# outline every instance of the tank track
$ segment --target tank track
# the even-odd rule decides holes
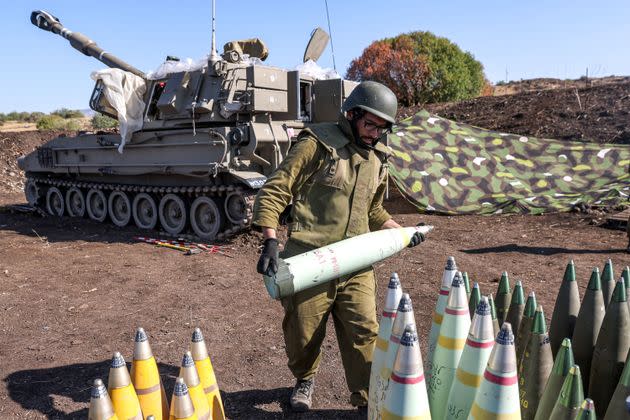
[[[222,241],[250,228],[256,190],[238,185],[179,186],[150,186],[80,181],[44,177],[28,176],[25,183],[25,192],[27,199],[32,206],[40,208],[47,214],[52,214],[47,208],[47,190],[52,187],[58,188],[64,192],[74,187],[79,189],[83,194],[84,200],[89,189],[94,189],[106,192],[120,191],[129,194],[131,201],[136,194],[142,193],[153,194],[157,205],[166,194],[173,194],[179,197],[187,203],[186,207],[187,213],[186,229],[175,234],[159,229],[160,225],[159,216],[156,227],[152,229],[162,235],[187,239]],[[232,194],[237,194],[244,207],[243,213],[244,217],[237,223],[233,222],[226,215],[226,209],[221,209],[223,228],[212,238],[199,236],[191,229],[190,212],[190,203],[198,197],[208,197],[219,203]],[[35,202],[31,202],[27,188],[32,182],[37,186]],[[133,216],[128,224],[135,224]],[[66,208],[63,216],[69,216]],[[108,212],[107,217],[111,217]]]

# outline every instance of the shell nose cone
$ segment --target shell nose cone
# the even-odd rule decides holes
[[[190,351],[187,351],[184,355],[182,361],[182,367],[189,367],[194,366],[194,361],[192,357],[192,355]]]
[[[200,342],[204,340],[201,330],[197,327],[194,331],[192,337],[192,342]]]
[[[145,331],[142,327],[138,327],[136,333],[135,338],[135,342],[138,342],[147,341],[147,338],[148,339]]]
[[[148,340],[148,337],[144,329],[140,327],[141,328],[137,328],[134,340],[134,347],[133,360],[145,360],[153,357],[152,350]]]
[[[112,359],[110,368],[120,368],[124,366],[126,367],[125,361],[123,357],[120,352],[115,352]]]
[[[400,280],[398,274],[395,272],[393,272],[390,277],[388,285],[389,290],[390,289],[394,289],[400,286]]]
[[[107,396],[107,391],[102,380],[100,379],[96,379],[95,381],[94,379],[93,387],[91,393],[91,398],[103,398],[106,394]]]
[[[208,357],[208,353],[206,345],[200,328],[195,328],[192,336],[191,345],[191,350],[192,356],[194,361],[199,361],[204,360]]]
[[[446,262],[445,270],[457,270],[457,267],[455,259],[453,256],[449,256],[447,259],[447,264]]]

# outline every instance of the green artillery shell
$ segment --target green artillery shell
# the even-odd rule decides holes
[[[488,300],[491,311],[491,315],[493,323],[493,328],[495,333],[495,337],[499,332],[500,330],[497,317],[495,304],[493,298],[492,294],[488,294]]]
[[[568,373],[563,384],[559,395],[548,420],[573,420],[577,415],[584,397],[579,366],[575,365],[570,370],[569,375]]]
[[[539,404],[535,419],[538,420],[544,420],[548,419],[556,403],[566,377],[574,364],[574,359],[571,347],[571,340],[566,337],[563,341],[559,351],[556,356],[552,370],[546,385],[544,389],[542,397]],[[577,403],[579,409],[579,404],[583,401],[583,395]],[[582,389],[582,385],[580,382],[580,389]]]
[[[497,312],[497,318],[500,326],[505,320],[510,303],[511,299],[511,291],[507,272],[502,272],[501,278],[499,282],[498,289],[495,299],[495,303]]]
[[[605,314],[605,305],[601,287],[599,270],[596,266],[592,272],[587,288],[585,292],[576,323],[572,344],[576,364],[580,366],[583,379],[584,394],[589,395],[589,387],[591,364],[594,349]]]
[[[519,366],[519,387],[522,419],[527,420],[534,419],[538,406],[540,400],[553,365],[553,359],[542,306],[538,305],[536,311],[529,341]]]
[[[589,396],[594,400],[598,417],[603,417],[623,371],[624,365],[630,345],[630,317],[626,297],[624,281],[620,279],[616,284],[611,301],[607,308],[600,332],[594,349],[590,375]]]
[[[583,402],[576,416],[576,420],[596,420],[595,406],[593,400],[587,397]]]
[[[624,283],[626,288],[626,294],[627,302],[630,308],[630,298],[629,300],[630,294],[630,266],[627,266],[623,269],[622,274],[622,278],[624,279]]]
[[[559,289],[552,316],[549,330],[552,352],[555,357],[564,338],[572,338],[576,320],[580,307],[580,300],[573,259],[567,265],[562,282]]]
[[[481,294],[480,289],[478,283],[475,282],[471,291],[470,297],[469,300],[469,311],[472,320],[472,318],[481,299]]]
[[[517,361],[520,361],[525,350],[531,333],[531,329],[533,322],[537,303],[534,291],[531,291],[526,302],[522,320],[518,330],[518,334],[515,342],[516,348]]]
[[[625,363],[625,366],[620,379],[606,411],[606,414],[604,420],[622,420],[620,419],[629,420],[630,418],[630,413],[627,406],[627,398],[630,394],[630,351]]]
[[[513,332],[516,338],[518,335],[519,327],[522,320],[525,304],[524,294],[522,285],[521,281],[517,281],[515,285],[514,289],[512,293],[510,306],[507,313],[505,321],[510,323],[513,327]]]
[[[470,284],[470,280],[467,272],[463,272],[462,275],[464,283],[465,291],[466,289],[466,293],[468,300],[470,297],[471,291]]]
[[[603,269],[601,277],[602,289],[606,307],[610,302],[611,298],[615,284],[613,264],[611,260],[612,259],[608,259]],[[595,399],[596,409],[599,412],[600,407]]]

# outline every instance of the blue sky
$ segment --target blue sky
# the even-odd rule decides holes
[[[488,79],[493,82],[508,79],[513,80],[541,77],[577,78],[585,74],[587,67],[591,76],[630,75],[630,1],[559,1],[427,1],[415,0],[365,1],[328,0],[337,70],[343,75],[351,60],[359,56],[372,41],[410,31],[427,30],[449,39],[474,55],[484,66]],[[93,84],[89,73],[104,67],[101,63],[72,49],[66,40],[32,26],[29,19],[31,10],[44,9],[56,16],[71,30],[85,34],[104,48],[144,71],[156,69],[167,55],[198,59],[210,52],[211,1],[119,1],[97,2],[70,0],[3,0],[0,6],[0,48],[2,60],[0,83],[0,112],[21,111],[49,112],[59,108],[86,109]],[[268,64],[292,69],[300,63],[311,30],[319,25],[328,31],[324,0],[298,1],[217,0],[217,43],[220,50],[226,41],[256,37],[263,39],[270,50]],[[333,67],[330,45],[318,63],[324,67]]]

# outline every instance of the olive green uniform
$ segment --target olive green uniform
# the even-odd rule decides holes
[[[301,132],[296,143],[280,166],[269,178],[256,197],[253,222],[254,226],[276,228],[280,213],[293,201],[289,231],[290,237],[281,256],[285,258],[380,228],[391,217],[382,206],[385,185],[387,148],[379,143],[374,152],[355,146],[350,124],[342,114],[337,124],[319,124]],[[324,338],[328,315],[332,314],[339,346],[353,405],[366,405],[372,354],[378,330],[376,315],[376,280],[372,269],[368,268],[282,299],[285,314],[283,326],[289,368],[297,379],[310,379],[316,374],[321,355],[320,348]]]

